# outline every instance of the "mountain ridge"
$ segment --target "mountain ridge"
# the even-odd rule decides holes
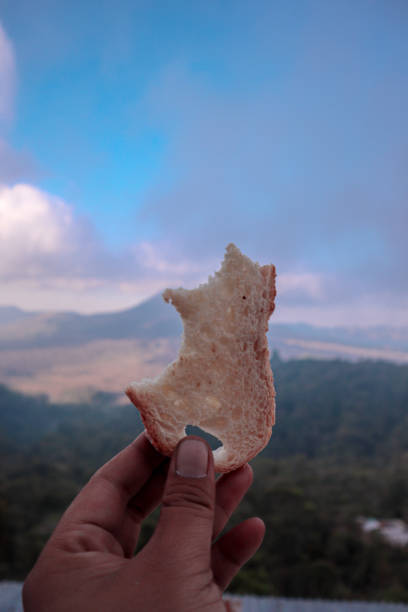
[[[182,337],[182,322],[175,308],[165,302],[159,294],[135,307],[116,312],[83,315],[75,312],[26,312],[12,307],[0,308],[0,320],[4,320],[0,327],[0,382],[25,393],[45,393],[55,401],[81,401],[97,391],[112,392],[123,395],[123,391],[131,381],[155,377],[176,357]],[[284,360],[300,358],[385,361],[408,365],[408,328],[373,328],[317,327],[306,324],[275,323],[272,316],[268,337],[271,354],[278,354]]]
[[[171,305],[166,304],[160,295],[155,295],[136,306],[122,310],[104,313],[82,314],[73,311],[51,312],[43,311],[33,312],[25,311],[13,306],[0,306],[0,350],[80,345],[97,340],[117,340],[134,338],[148,340],[159,338],[178,338],[182,332],[182,325],[179,315]],[[362,327],[352,326],[317,326],[301,322],[295,323],[274,322],[273,317],[270,322],[268,335],[272,349],[282,350],[284,343],[289,356],[295,356],[296,351],[303,352],[308,349],[307,343],[316,342],[387,351],[399,351],[408,354],[408,327],[380,326]],[[330,348],[332,353],[342,355],[341,346]],[[295,339],[303,341],[296,349]],[[308,346],[312,353],[317,351],[316,347]]]

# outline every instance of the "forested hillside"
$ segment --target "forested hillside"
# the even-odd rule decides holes
[[[255,481],[236,519],[255,514],[265,519],[267,534],[261,550],[230,586],[234,591],[293,596],[380,599],[408,601],[408,550],[390,547],[376,535],[369,538],[360,532],[356,519],[359,515],[408,520],[408,367],[386,363],[300,360],[284,362],[275,354],[273,362],[277,391],[277,422],[269,445],[254,462]],[[44,397],[27,397],[0,386],[0,578],[24,578],[64,508],[93,471],[134,437],[143,428],[134,406],[116,406],[114,396],[99,393],[88,405],[53,405]],[[141,541],[146,541],[154,526],[154,515],[147,524]]]
[[[275,459],[302,453],[309,458],[320,457],[337,462],[358,459],[380,464],[408,450],[408,366],[398,366],[391,363],[366,361],[358,363],[336,360],[329,361],[307,360],[282,362],[276,354],[272,360],[277,392],[277,414],[276,427],[266,453]]]

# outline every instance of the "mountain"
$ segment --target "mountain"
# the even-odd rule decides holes
[[[165,304],[161,296],[155,296],[149,300],[133,308],[117,312],[87,315],[83,315],[73,312],[49,313],[44,312],[32,313],[25,313],[25,317],[17,316],[13,317],[9,314],[10,323],[0,327],[0,350],[23,348],[32,348],[81,345],[96,340],[107,339],[114,340],[134,338],[143,339],[149,339],[175,337],[180,335],[182,328],[180,319],[174,308]],[[8,308],[0,308],[0,320],[7,317]]]
[[[321,327],[304,324],[272,324],[270,325],[269,340],[271,348],[279,350],[282,356],[293,358],[305,357],[328,358],[338,357],[354,361],[364,359],[385,360],[400,363],[408,363],[408,327],[388,327],[384,326],[368,327]]]
[[[22,310],[14,306],[0,306],[0,326],[4,325],[8,325],[24,319],[28,318],[33,314]]]
[[[165,303],[159,294],[132,308],[117,312],[85,315],[72,312],[26,312],[13,307],[0,307],[0,350],[76,346],[99,340],[121,340],[125,339],[152,340],[160,338],[180,338],[182,327],[180,318],[174,307]],[[388,327],[384,326],[370,327],[332,327],[314,326],[303,323],[274,323],[272,318],[270,325],[269,337],[271,349],[292,357],[326,353],[331,356],[368,357],[382,358],[405,362],[408,358],[408,327]]]
[[[123,394],[123,390],[130,381],[158,375],[166,365],[176,357],[182,333],[181,319],[173,306],[165,303],[161,296],[155,296],[139,305],[119,312],[85,315],[72,312],[27,312],[11,307],[0,307],[0,382],[27,393],[46,393],[56,401],[82,401],[93,394],[96,390]],[[274,323],[272,318],[268,335],[271,352],[277,351],[282,358],[338,358],[354,361],[365,359],[393,361],[408,364],[408,328],[376,327],[369,328],[343,327],[318,327],[305,324]]]

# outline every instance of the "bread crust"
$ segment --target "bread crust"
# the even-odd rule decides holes
[[[275,393],[267,340],[268,321],[275,308],[276,288],[275,284],[276,272],[274,265],[260,266],[242,254],[235,245],[229,244],[220,270],[204,284],[193,290],[167,289],[163,294],[163,298],[174,305],[182,317],[184,328],[183,339],[178,358],[168,366],[157,379],[132,383],[126,390],[126,394],[139,411],[150,441],[161,454],[170,456],[181,438],[185,436],[185,426],[189,424],[198,426],[221,440],[224,445],[213,452],[216,472],[228,472],[238,468],[256,456],[268,444],[275,421]]]

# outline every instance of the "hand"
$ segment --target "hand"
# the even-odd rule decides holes
[[[195,436],[189,436],[180,442],[170,461],[156,451],[143,433],[131,444],[96,472],[65,513],[25,582],[23,596],[25,612],[152,612],[225,611],[221,595],[239,569],[259,549],[264,533],[264,525],[260,518],[251,518],[241,523],[215,541],[252,482],[252,469],[247,465],[215,480],[212,453],[204,441]],[[144,548],[134,557],[142,520],[161,502],[161,513],[155,532]]]

